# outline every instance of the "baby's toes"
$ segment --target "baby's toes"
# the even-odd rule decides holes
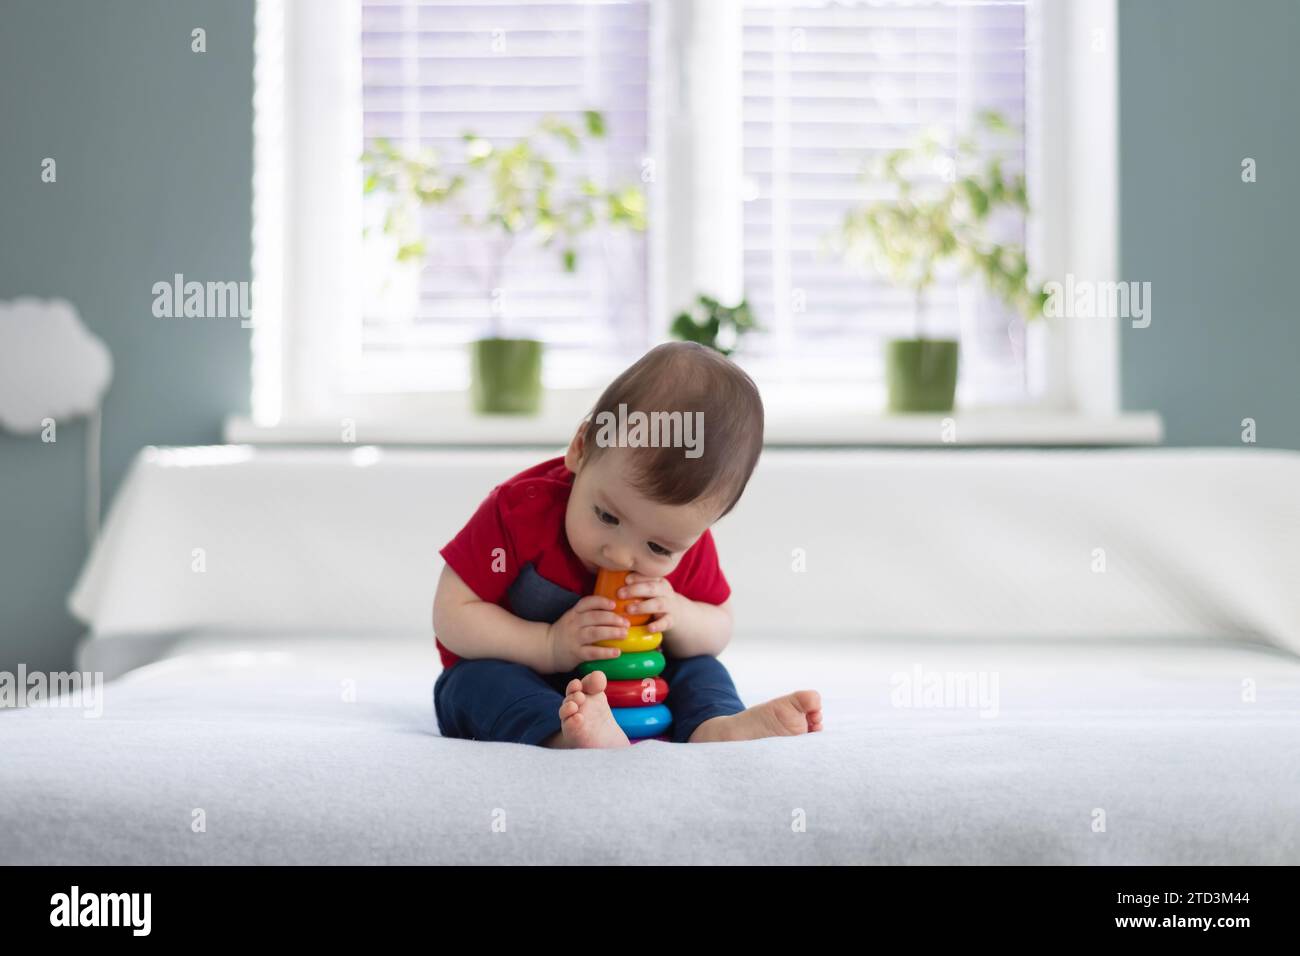
[[[564,720],[580,712],[580,705],[570,697],[563,702],[559,710],[559,717]]]
[[[820,713],[821,707],[821,703],[820,694],[814,690],[801,690],[795,692],[793,696],[797,699],[800,709],[810,716],[814,713]]]
[[[582,678],[581,687],[584,692],[593,696],[604,692],[607,685],[607,678],[603,671],[594,671]]]

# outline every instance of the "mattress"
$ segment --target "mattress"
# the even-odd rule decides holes
[[[616,751],[563,751],[439,737],[430,698],[438,667],[428,634],[206,633],[167,639],[141,667],[142,643],[132,639],[91,641],[85,665],[126,673],[105,685],[100,716],[61,706],[0,711],[0,862],[75,864],[467,864],[471,863],[1038,864],[1300,864],[1300,659],[1264,645],[1208,639],[969,640],[739,636],[722,656],[748,705],[802,687],[822,692],[826,730],[801,737],[693,745],[652,741]]]

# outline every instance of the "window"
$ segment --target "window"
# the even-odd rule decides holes
[[[258,0],[255,102],[254,424],[352,418],[385,423],[468,414],[466,343],[483,334],[495,304],[506,332],[546,339],[547,404],[567,417],[640,352],[666,337],[671,316],[703,291],[728,300],[746,293],[766,331],[747,338],[737,358],[761,384],[774,422],[787,401],[809,417],[860,416],[883,399],[882,343],[913,331],[910,297],[883,281],[851,272],[821,245],[850,204],[870,197],[859,173],[869,156],[902,144],[930,123],[964,131],[979,109],[996,108],[1024,133],[1005,143],[1004,167],[1026,171],[1034,217],[1003,223],[1008,239],[1026,242],[1039,275],[1115,275],[1115,17],[1113,0],[969,2],[830,0],[522,0],[496,3],[438,0]],[[395,257],[361,234],[377,222],[373,196],[363,200],[360,153],[379,138],[438,149],[446,162],[463,162],[461,132],[515,138],[549,114],[575,122],[589,108],[605,114],[609,136],[584,150],[580,167],[608,185],[641,182],[648,196],[647,234],[588,234],[576,276],[562,273],[555,252],[518,247],[509,258],[504,296],[494,296],[483,274],[484,244],[443,211],[426,211],[420,222],[431,253],[397,297],[378,292]],[[948,276],[927,301],[927,333],[959,335],[963,343],[959,406],[1008,405],[1112,415],[1118,410],[1116,328],[1021,323],[971,285]]]
[[[827,252],[825,237],[841,223],[845,208],[883,195],[869,192],[861,175],[868,159],[909,144],[925,129],[937,126],[964,133],[980,109],[996,109],[1018,128],[1025,122],[1025,10],[1023,4],[922,4],[828,3],[809,0],[745,0],[743,18],[744,286],[760,320],[772,329],[753,343],[773,377],[881,381],[883,340],[915,335],[914,301],[907,291],[853,271]],[[1025,396],[1023,321],[950,274],[927,297],[923,322],[927,335],[961,337],[965,403],[1015,402]],[[1009,173],[1025,171],[1024,140],[1015,136],[1002,145],[1003,166]],[[1018,216],[1002,239],[1024,243],[1025,223]]]
[[[594,4],[573,0],[489,4],[451,1],[361,0],[362,130],[368,148],[380,137],[403,147],[436,150],[450,175],[466,171],[464,133],[471,131],[501,146],[533,133],[542,117],[554,117],[582,130],[585,109],[603,113],[607,135],[588,143],[577,157],[562,147],[547,153],[562,174],[585,175],[604,185],[638,184],[648,150],[649,0]],[[391,294],[400,281],[391,243],[374,242],[365,258],[369,295],[363,301],[358,385],[402,388],[435,382],[459,389],[469,385],[465,345],[485,334],[495,314],[502,334],[540,338],[548,344],[546,371],[552,382],[573,383],[627,364],[648,347],[645,236],[610,230],[587,233],[578,248],[578,271],[564,272],[558,251],[521,240],[511,246],[464,228],[453,209],[425,208],[419,227],[428,251],[417,277],[412,268],[405,296]],[[378,227],[385,197],[371,194],[366,224]]]

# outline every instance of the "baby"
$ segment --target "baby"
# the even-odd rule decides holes
[[[677,742],[733,741],[820,731],[823,725],[819,693],[803,689],[746,710],[718,656],[729,643],[733,626],[729,586],[720,568],[709,526],[733,510],[762,452],[764,415],[761,397],[749,376],[719,353],[695,343],[673,342],[655,347],[611,383],[575,434],[565,454],[532,467],[494,487],[465,526],[440,552],[446,563],[434,599],[433,622],[443,669],[434,686],[435,713],[443,736],[568,748],[623,747],[630,742],[610,711],[605,673],[575,674],[580,663],[616,658],[621,652],[596,643],[627,636],[629,621],[614,612],[615,601],[592,594],[598,568],[630,571],[618,598],[636,600],[625,612],[651,615],[647,631],[662,632],[672,739]],[[629,412],[674,412],[698,425],[687,448],[609,427],[616,419],[627,424]]]

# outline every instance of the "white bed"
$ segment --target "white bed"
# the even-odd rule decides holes
[[[5,716],[0,858],[7,863],[886,863],[1298,863],[1300,854],[1300,664],[1272,650],[1212,642],[1114,642],[1101,649],[1061,640],[1027,645],[916,640],[868,642],[738,640],[724,656],[747,703],[807,684],[823,691],[827,730],[807,737],[697,746],[648,742],[620,752],[571,752],[438,738],[429,698],[436,669],[427,635],[325,638],[209,635],[178,641],[161,660],[106,685],[103,717],[86,720],[74,709],[31,709]],[[999,713],[982,717],[977,709],[896,708],[894,675],[930,671],[997,673]],[[1248,677],[1259,687],[1257,703],[1242,703],[1241,682]],[[193,810],[205,813],[206,832],[191,832]],[[1105,832],[1093,832],[1097,809],[1104,811]]]
[[[108,674],[101,717],[59,707],[0,712],[0,863],[959,863],[1300,864],[1300,663],[1294,582],[1296,457],[1245,458],[1130,452],[1107,461],[1133,487],[1118,501],[1085,470],[1105,455],[868,455],[831,460],[767,455],[744,513],[718,527],[719,547],[743,609],[738,635],[723,657],[747,703],[805,686],[823,692],[827,730],[805,737],[702,746],[649,742],[621,751],[564,752],[438,737],[430,697],[438,665],[424,620],[437,571],[435,552],[484,489],[483,474],[505,476],[544,454],[460,458],[390,453],[334,471],[320,453],[222,453],[170,469],[142,455],[72,603],[94,627],[81,666]],[[861,490],[865,474],[884,515],[914,508],[914,534],[951,534],[951,519],[923,508],[929,469],[943,469],[977,523],[1000,517],[987,561],[975,561],[968,526],[957,529],[962,581],[946,580],[913,537],[873,555],[860,534],[876,517],[852,511],[833,525],[793,513],[790,480],[822,508],[842,481]],[[1045,573],[1077,550],[1085,568],[1097,535],[1071,535],[1071,522],[1105,524],[1112,569],[1142,567],[1140,587],[1065,574],[1053,605]],[[919,678],[982,676],[996,708],[901,696]],[[1198,475],[1224,496],[1223,510],[1169,531],[1161,525],[1160,506],[1197,486]],[[792,533],[813,542],[807,560],[829,570],[793,585],[762,562],[762,544],[775,537],[785,576]],[[1056,500],[1009,512],[997,496],[1009,476]],[[888,633],[905,599],[932,597],[916,614],[932,633]],[[1025,576],[990,595],[991,576],[1011,571],[1010,552],[1038,585],[1015,607]],[[852,595],[864,605],[835,608],[800,606],[818,589]],[[1162,469],[1188,479],[1174,491],[1159,482]],[[1201,543],[1200,553],[1180,552],[1179,533]],[[192,571],[193,548],[204,547],[206,571]],[[1048,535],[1033,509],[1057,514]],[[389,561],[372,580],[354,568]],[[240,484],[256,490],[256,507],[240,500]],[[935,621],[971,621],[959,634]],[[417,575],[427,594],[405,595]],[[274,588],[250,591],[274,573]]]

